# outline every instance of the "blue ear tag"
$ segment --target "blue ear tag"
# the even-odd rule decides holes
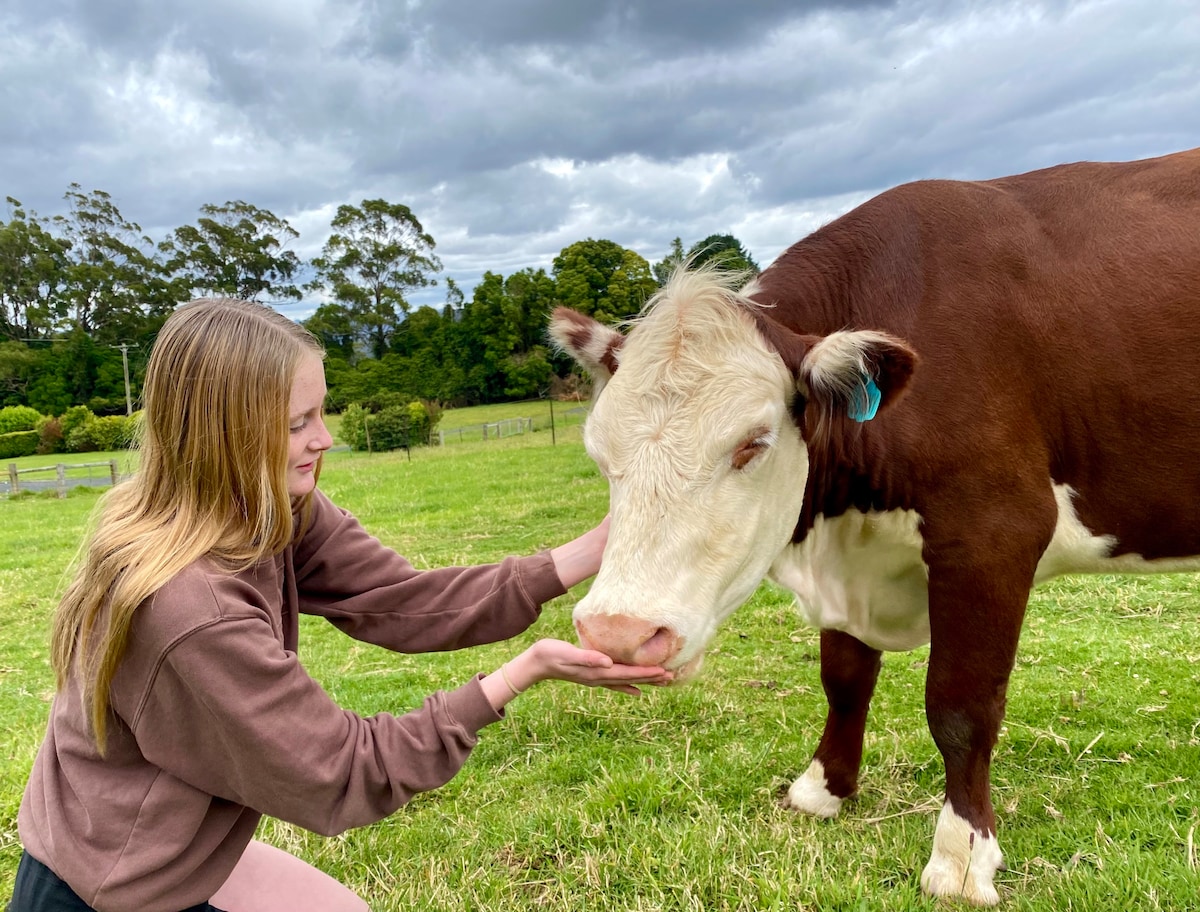
[[[876,416],[881,400],[881,393],[873,378],[867,375],[863,375],[864,384],[855,390],[855,396],[848,413],[850,418],[860,423],[871,420]]]

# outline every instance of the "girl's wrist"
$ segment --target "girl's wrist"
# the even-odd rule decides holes
[[[505,663],[500,669],[502,677],[508,687],[517,694],[523,693],[540,680],[533,666],[534,660],[529,649]]]
[[[517,686],[507,672],[507,666],[505,664],[500,666],[499,672],[502,679],[512,694],[514,698],[524,692],[526,688]]]
[[[581,582],[595,575],[599,568],[601,553],[603,549],[603,539],[599,530],[595,529],[577,538],[551,549],[550,553],[558,576],[564,587],[568,589]]]

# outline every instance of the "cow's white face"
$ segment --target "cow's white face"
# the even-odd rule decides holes
[[[572,311],[557,310],[550,326],[554,340],[590,370],[599,391],[584,432],[586,448],[610,484],[611,525],[602,568],[573,616],[582,643],[625,663],[668,667],[680,681],[693,671],[721,622],[750,596],[790,538],[801,510],[808,469],[807,449],[791,412],[797,389],[840,408],[863,387],[878,346],[891,344],[878,333],[837,333],[825,338],[791,336],[788,346],[804,356],[790,367],[759,331],[749,309],[757,306],[739,297],[721,276],[703,272],[677,273],[626,336]]]
[[[650,338],[670,331],[647,321],[634,328],[620,352],[620,367],[597,398],[583,434],[588,451],[610,484],[611,529],[602,567],[588,594],[575,609],[575,621],[582,640],[626,662],[689,670],[693,668],[722,620],[750,596],[790,537],[800,510],[807,467],[806,451],[790,411],[794,382],[779,356],[769,351],[747,316],[734,313],[721,339]],[[663,343],[674,348],[670,362],[662,362]]]

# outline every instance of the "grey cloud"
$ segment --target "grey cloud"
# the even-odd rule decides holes
[[[111,192],[126,216],[157,232],[195,220],[200,205],[242,198],[305,225],[304,250],[320,249],[322,228],[337,205],[378,196],[408,203],[433,233],[448,271],[468,287],[485,271],[546,265],[561,246],[586,236],[607,237],[657,260],[677,234],[686,242],[741,226],[761,262],[854,201],[904,180],[926,177],[989,177],[1079,158],[1131,158],[1199,145],[1200,23],[1191,0],[985,0],[890,0],[718,3],[612,0],[580,5],[551,0],[395,3],[388,0],[215,0],[191,4],[127,0],[10,0],[0,11],[0,191],[51,214],[70,181]]]
[[[671,0],[638,3],[633,0],[606,0],[585,4],[564,3],[559,0],[527,0],[482,4],[465,14],[462,5],[451,0],[434,0],[413,6],[404,12],[385,2],[364,3],[360,34],[368,38],[374,50],[386,56],[407,56],[426,49],[448,59],[500,52],[510,48],[540,48],[564,56],[585,48],[607,59],[609,66],[620,66],[626,59],[641,59],[650,53],[698,47],[737,48],[781,23],[830,11],[893,6],[896,0],[742,0],[738,3]]]

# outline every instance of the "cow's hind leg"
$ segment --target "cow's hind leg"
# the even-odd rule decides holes
[[[799,811],[822,817],[831,817],[837,814],[843,801],[856,792],[868,709],[880,669],[880,651],[872,648],[846,633],[823,629],[820,640],[821,677],[829,708],[823,734],[810,766],[791,786],[784,801],[785,805]]]

